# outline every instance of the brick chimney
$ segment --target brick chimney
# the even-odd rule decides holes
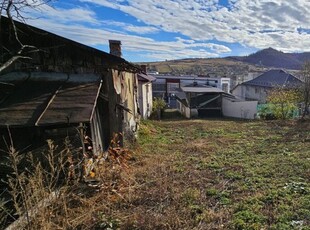
[[[122,56],[121,47],[121,41],[115,40],[109,40],[109,42],[110,54],[120,57]]]
[[[147,65],[140,65],[140,67],[144,73],[147,73]]]

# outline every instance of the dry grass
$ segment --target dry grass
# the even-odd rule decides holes
[[[94,187],[79,184],[72,186],[50,213],[52,221],[45,229],[232,229],[310,229],[310,127],[309,122],[297,123],[293,121],[281,122],[214,120],[171,120],[169,121],[147,121],[141,125],[139,142],[130,147],[134,150],[134,157],[127,162],[128,168],[111,161],[104,162],[98,175],[102,180]]]
[[[120,229],[308,229],[310,225],[310,219],[308,215],[310,211],[310,162],[309,158],[310,140],[309,123],[300,124],[293,122],[261,122],[205,120],[148,122],[141,127],[140,149],[136,152],[137,162],[131,165],[131,184],[123,194],[125,200],[112,207],[112,216],[120,221]]]

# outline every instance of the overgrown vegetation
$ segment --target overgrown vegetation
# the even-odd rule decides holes
[[[134,157],[129,158],[126,165],[119,164],[112,159],[102,162],[101,172],[95,172],[102,179],[92,187],[86,184],[71,187],[59,202],[62,206],[50,206],[48,214],[50,222],[45,229],[57,229],[61,228],[72,229],[310,229],[310,223],[310,124],[306,122],[286,121],[279,120],[274,121],[194,120],[177,120],[171,121],[164,120],[160,121],[146,121],[141,124],[138,145],[130,147],[135,149]]]
[[[298,103],[301,99],[300,91],[296,89],[277,88],[273,88],[269,93],[267,99],[268,105],[267,103],[268,109],[265,111],[269,111],[275,119],[284,119],[293,118],[294,114],[298,108]],[[264,117],[268,116],[268,112],[266,115],[263,110],[262,116]]]
[[[139,210],[142,219],[131,220],[138,229],[144,228],[183,229],[309,229],[310,225],[309,213],[310,183],[309,177],[310,169],[309,151],[310,143],[310,123],[297,123],[293,121],[258,121],[252,122],[205,120],[173,121],[147,123],[141,131],[143,136],[141,143],[145,165],[136,175],[142,185],[137,191],[136,198],[139,202],[132,202],[136,205],[128,210]]]
[[[77,149],[72,146],[68,138],[66,138],[63,145],[59,146],[51,140],[47,141],[47,146],[44,150],[40,149],[33,152],[24,153],[20,153],[11,146],[7,153],[8,160],[5,165],[11,170],[6,179],[7,187],[7,193],[3,193],[0,200],[0,226],[4,227],[10,224],[10,229],[91,229],[104,226],[112,228],[116,226],[114,222],[110,222],[110,216],[105,217],[104,210],[109,199],[107,196],[120,195],[117,193],[122,171],[128,169],[127,162],[132,158],[130,150],[120,147],[118,135],[115,135],[107,152],[103,153],[102,155],[91,158],[85,155],[82,159],[79,158],[81,149]],[[103,203],[97,202],[102,199]]]

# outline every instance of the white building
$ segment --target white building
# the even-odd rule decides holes
[[[302,81],[290,74],[282,70],[270,70],[251,80],[238,85],[232,90],[232,94],[241,99],[246,100],[256,100],[260,103],[266,103],[267,96],[270,90],[276,87],[280,87],[291,88],[300,86],[302,83]]]
[[[230,93],[230,78],[212,78],[208,77],[188,76],[181,76],[161,75],[153,75],[157,79],[153,83],[153,97],[157,97],[164,98],[170,107],[176,108],[175,94],[178,93],[180,88],[194,83],[200,85],[211,86],[222,90],[226,93]]]
[[[139,73],[138,76],[138,93],[139,109],[141,116],[143,119],[147,119],[151,114],[152,110],[152,103],[153,99],[152,92],[152,83],[155,79],[153,76],[141,73]]]
[[[218,88],[209,86],[209,87],[201,85],[192,85],[194,86],[181,87],[180,92],[177,93],[177,107],[180,113],[184,116],[188,118],[203,117],[231,117],[245,119],[255,119],[257,112],[257,101],[243,101],[236,99],[233,95],[229,94]]]

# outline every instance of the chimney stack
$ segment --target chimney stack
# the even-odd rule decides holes
[[[120,57],[122,56],[121,47],[121,41],[115,40],[109,40],[109,42],[110,54]]]
[[[140,67],[144,73],[147,73],[147,65],[140,65]]]

